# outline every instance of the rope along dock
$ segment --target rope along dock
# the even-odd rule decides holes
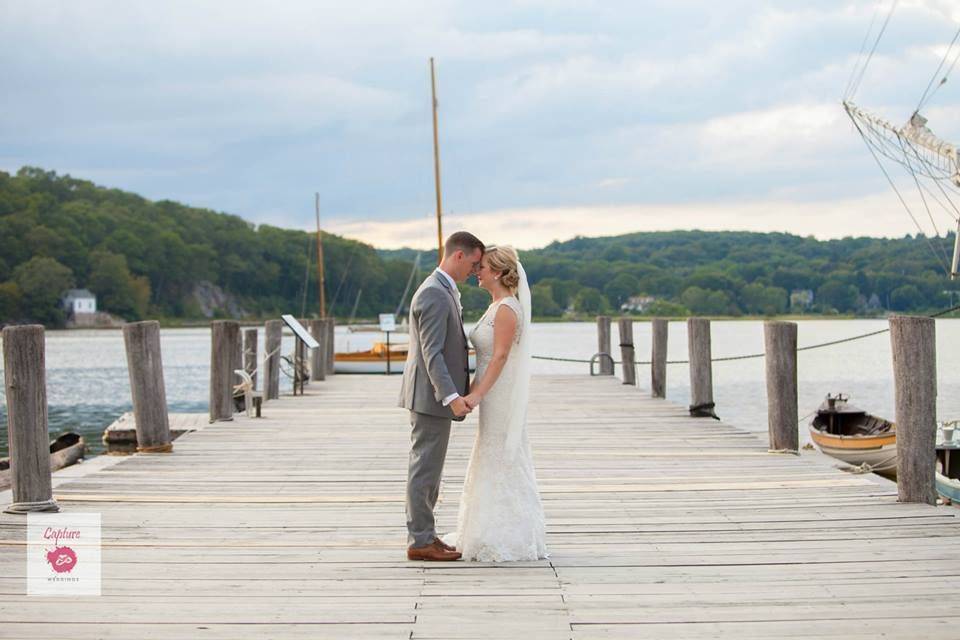
[[[960,520],[955,509],[897,502],[896,486],[882,479],[843,473],[821,454],[773,455],[758,437],[722,422],[690,417],[688,410],[607,377],[536,376],[533,381],[530,429],[548,524],[549,561],[501,565],[408,562],[405,558],[404,491],[409,432],[404,412],[394,407],[400,379],[386,376],[333,376],[299,396],[271,401],[263,419],[236,416],[178,438],[173,454],[139,454],[54,487],[54,496],[64,512],[101,512],[103,525],[103,596],[56,601],[24,595],[24,517],[0,515],[0,624],[5,638],[49,637],[68,628],[71,637],[206,638],[587,638],[792,637],[839,638],[956,636],[960,619]],[[467,458],[477,423],[476,415],[454,428],[438,519],[442,532],[453,528]]]

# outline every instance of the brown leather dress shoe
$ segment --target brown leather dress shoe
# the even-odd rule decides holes
[[[423,547],[408,547],[407,552],[408,560],[435,561],[454,561],[460,559],[462,554],[455,551],[448,551],[438,546],[434,542]]]
[[[457,551],[456,547],[454,547],[445,543],[439,538],[435,538],[433,542],[434,545],[439,547],[447,551]]]

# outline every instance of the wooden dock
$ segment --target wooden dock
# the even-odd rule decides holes
[[[49,598],[25,595],[25,516],[0,515],[0,637],[141,638],[577,638],[960,638],[960,509],[896,503],[896,486],[877,477],[844,473],[817,452],[789,455],[768,453],[765,439],[708,418],[690,418],[686,409],[617,381],[615,377],[536,376],[529,424],[548,524],[549,561],[499,565],[408,562],[405,558],[404,488],[409,437],[406,413],[394,406],[400,379],[381,376],[335,376],[307,387],[306,397],[283,397],[264,405],[264,418],[215,423],[176,439],[173,454],[139,454],[76,476],[54,487],[62,510],[103,514],[103,594],[99,597]],[[454,526],[460,488],[477,421],[475,416],[455,427],[438,518],[443,532]]]

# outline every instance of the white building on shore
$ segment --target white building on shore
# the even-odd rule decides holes
[[[63,306],[69,316],[75,316],[78,314],[93,314],[97,312],[96,299],[96,295],[85,289],[71,289],[63,296],[62,301]]]

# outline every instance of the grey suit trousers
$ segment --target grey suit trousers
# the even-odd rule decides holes
[[[451,431],[451,419],[410,411],[410,417],[412,429],[411,438],[412,444],[409,461],[406,503],[406,510],[408,534],[408,543],[416,548],[430,544],[437,535],[435,526],[434,509],[439,496],[440,483]]]

